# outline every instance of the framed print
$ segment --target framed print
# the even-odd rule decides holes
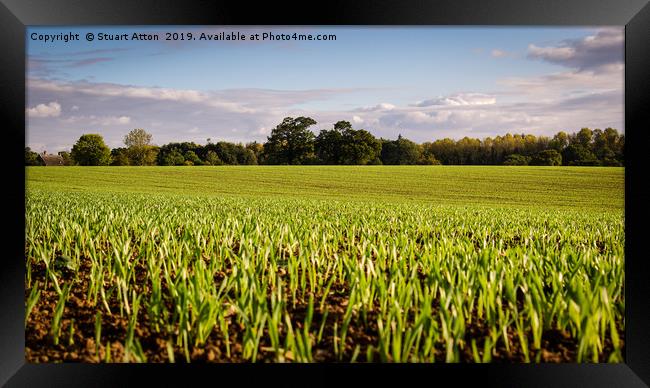
[[[650,383],[648,268],[643,254],[645,225],[644,151],[647,123],[649,6],[643,2],[526,2],[330,3],[307,13],[304,7],[193,2],[4,2],[0,9],[2,39],[2,104],[9,154],[6,243],[9,247],[0,284],[3,307],[1,381],[9,386],[116,385],[141,379],[148,384],[220,377],[238,383],[405,382],[412,378],[506,386],[643,386]]]

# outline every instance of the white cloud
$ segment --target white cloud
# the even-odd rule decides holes
[[[352,122],[356,124],[360,124],[364,122],[364,119],[357,115],[353,115],[352,120]]]
[[[209,92],[189,89],[177,89],[123,85],[108,83],[93,83],[85,81],[71,82],[59,82],[35,78],[28,79],[30,90],[55,93],[70,93],[109,98],[118,98],[160,101],[167,101],[197,105],[203,107],[220,109],[235,113],[246,113],[255,114],[261,110],[273,107],[280,107],[284,109],[289,106],[305,103],[359,90],[350,88],[289,91],[258,89],[242,89],[213,91]],[[194,109],[193,112],[203,113],[203,109]],[[387,105],[384,109],[390,109]]]
[[[565,61],[575,56],[575,51],[576,51],[574,47],[539,47],[533,44],[530,44],[528,50],[529,56],[533,58],[539,58],[544,59],[551,62],[556,62]]]
[[[218,108],[226,109],[235,112],[253,112],[254,110],[245,107],[237,103],[225,101],[221,101],[208,93],[202,91],[148,87],[140,87],[103,83],[75,82],[57,82],[38,79],[30,79],[29,84],[30,88],[46,91],[63,93],[64,92],[104,97],[117,97],[137,99],[146,99],[164,101],[171,101],[183,103],[199,103]]]
[[[35,107],[26,109],[26,113],[27,113],[29,117],[36,117],[40,118],[51,117],[56,117],[60,116],[61,112],[61,105],[57,102],[51,102],[47,104],[39,104]]]
[[[358,108],[359,111],[363,111],[367,112],[374,111],[386,111],[391,110],[395,108],[395,105],[388,103],[381,103],[374,106],[369,106]]]
[[[109,125],[114,124],[123,125],[128,124],[131,122],[131,118],[127,116],[121,116],[114,118],[110,118],[105,121],[104,120],[104,125]]]
[[[472,131],[490,128],[500,132],[505,129],[510,130],[519,127],[528,126],[541,120],[524,112],[514,112],[504,106],[504,108],[484,109],[480,107],[467,109],[455,109],[451,110],[447,109],[426,111],[401,111],[392,115],[386,115],[379,120],[389,126],[393,125],[401,128],[437,130],[441,130]]]
[[[496,96],[480,93],[457,93],[449,96],[439,97],[418,102],[413,105],[419,107],[436,106],[438,105],[443,106],[460,106],[483,105],[490,105],[496,103]]]
[[[493,49],[491,52],[491,56],[495,58],[500,58],[504,57],[509,56],[509,53],[506,51],[498,49]]]
[[[396,106],[389,111],[376,110],[364,112],[364,126],[377,136],[392,138],[397,132],[417,142],[428,141],[444,137],[460,138],[464,136],[483,137],[507,133],[527,133],[550,136],[560,130],[574,132],[585,126],[593,128],[613,127],[623,131],[622,74],[621,69],[612,69],[611,75],[586,71],[582,72],[575,71],[527,78],[512,78],[501,82],[502,91],[490,94],[475,92],[459,93],[432,99],[405,106]]]

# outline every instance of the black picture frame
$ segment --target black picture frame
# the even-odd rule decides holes
[[[10,386],[70,386],[159,385],[186,384],[195,379],[207,379],[212,384],[220,384],[227,378],[238,384],[275,383],[282,385],[405,383],[437,385],[444,381],[462,385],[470,383],[485,385],[533,387],[542,386],[621,386],[650,386],[650,316],[649,287],[650,263],[643,251],[645,226],[650,218],[643,204],[650,196],[644,184],[644,149],[650,142],[650,110],[645,105],[650,99],[650,6],[646,0],[507,0],[489,1],[457,0],[408,2],[404,1],[335,1],[293,4],[274,2],[263,3],[154,0],[139,1],[63,0],[0,0],[0,107],[5,140],[6,179],[4,194],[5,246],[0,275],[0,383]],[[26,364],[24,352],[24,252],[25,168],[21,157],[25,139],[25,26],[48,25],[113,25],[441,25],[578,26],[625,25],[625,177],[626,339],[625,364],[554,364],[354,365],[343,364],[311,365],[151,365]]]

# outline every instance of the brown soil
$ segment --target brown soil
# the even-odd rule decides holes
[[[109,304],[112,314],[108,314],[99,301],[96,306],[87,297],[91,260],[82,258],[80,267],[77,272],[63,272],[61,278],[64,282],[73,284],[63,314],[58,345],[54,345],[50,333],[54,310],[59,296],[50,281],[46,288],[45,267],[42,263],[31,265],[32,284],[39,284],[41,296],[31,312],[25,330],[25,361],[32,363],[73,362],[105,362],[108,352],[110,362],[122,362],[125,354],[124,344],[127,336],[128,319],[119,315],[120,307],[115,294],[109,297]],[[326,299],[325,308],[328,314],[321,341],[312,348],[313,362],[348,362],[358,345],[357,362],[367,362],[367,347],[377,343],[377,315],[371,312],[366,318],[353,314],[340,360],[334,352],[334,322],[340,329],[347,306],[348,285],[334,285]],[[230,353],[228,357],[225,338],[216,327],[204,345],[188,348],[191,362],[244,362],[242,345],[244,329],[233,314],[228,318]],[[575,362],[578,344],[568,333],[552,329],[543,333],[541,350],[530,349],[530,360],[553,363],[564,362]],[[148,362],[169,362],[167,343],[171,340],[163,332],[157,332],[149,321],[145,308],[140,308],[134,336],[139,342]],[[461,362],[473,362],[471,342],[475,338],[478,351],[482,357],[484,340],[490,334],[486,322],[472,316],[472,324],[467,327],[464,344],[460,352]],[[510,344],[510,351],[500,340],[492,356],[492,362],[525,362],[516,332],[512,330],[507,333]],[[286,305],[294,330],[301,330],[307,311],[309,297],[297,295],[295,306],[290,302]],[[265,328],[257,356],[257,362],[275,362],[276,356]],[[135,289],[145,297],[151,292],[145,285],[146,267],[139,262],[135,271]],[[311,331],[317,334],[325,312],[317,308],[322,296],[316,294]],[[101,344],[95,344],[95,313],[102,310]],[[439,342],[434,345],[436,362],[445,362],[445,343]],[[175,362],[187,362],[184,349],[174,344],[173,350]],[[223,273],[215,274],[215,284],[219,284],[231,269],[225,268]],[[609,354],[613,348],[609,340],[605,342],[603,354]],[[380,361],[379,353],[374,349],[372,361]],[[281,328],[280,342],[284,343],[285,328]],[[295,361],[291,354],[285,354],[286,361]],[[620,331],[620,340],[624,344],[624,333]],[[72,338],[69,334],[71,324],[74,328]],[[168,309],[172,307],[171,301],[167,300]],[[31,290],[25,289],[25,299]],[[606,362],[605,356],[601,356],[600,362]],[[526,333],[528,339],[532,338],[531,333]],[[439,308],[434,305],[434,315]]]

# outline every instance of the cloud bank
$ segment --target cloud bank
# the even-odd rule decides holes
[[[26,109],[26,112],[29,118],[37,118],[56,117],[60,116],[61,112],[61,105],[57,102],[51,102],[47,104],[39,104],[34,107]]]

